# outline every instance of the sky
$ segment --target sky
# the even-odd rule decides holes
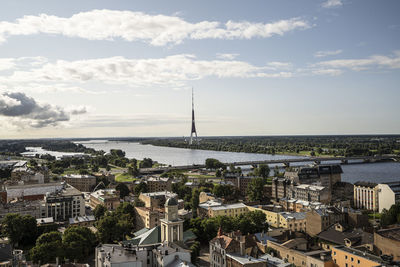
[[[67,1],[45,0],[2,0],[0,6],[0,139],[16,138],[189,136],[191,128],[191,92],[193,88],[197,132],[199,136],[270,135],[389,134],[400,134],[400,0],[256,0],[248,1],[226,0],[179,0],[164,1],[105,0]]]

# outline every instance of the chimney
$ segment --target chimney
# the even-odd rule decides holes
[[[241,236],[240,241],[240,255],[243,256],[245,255],[245,240],[244,236]]]

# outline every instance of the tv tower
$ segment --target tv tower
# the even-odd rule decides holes
[[[195,139],[196,143],[198,142],[197,133],[195,125],[194,107],[194,97],[193,86],[192,89],[192,120],[191,133],[190,138],[189,145],[192,145],[193,143],[193,134],[195,134]]]

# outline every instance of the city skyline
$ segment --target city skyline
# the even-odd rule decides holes
[[[397,15],[400,7],[398,1],[369,1],[328,0],[324,1],[253,1],[252,5],[239,1],[200,2],[172,1],[167,4],[162,1],[92,1],[63,3],[51,1],[2,1],[0,7],[0,138],[159,136],[187,136],[191,121],[191,87],[196,89],[196,124],[199,136],[238,135],[279,135],[400,134],[399,113],[400,85],[400,20]]]

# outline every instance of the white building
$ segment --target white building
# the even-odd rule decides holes
[[[400,185],[393,183],[385,183],[379,184],[368,182],[356,182],[354,185],[354,205],[356,208],[374,211],[381,213],[384,209],[389,210],[391,206],[396,203],[396,196],[398,193],[395,188]]]

